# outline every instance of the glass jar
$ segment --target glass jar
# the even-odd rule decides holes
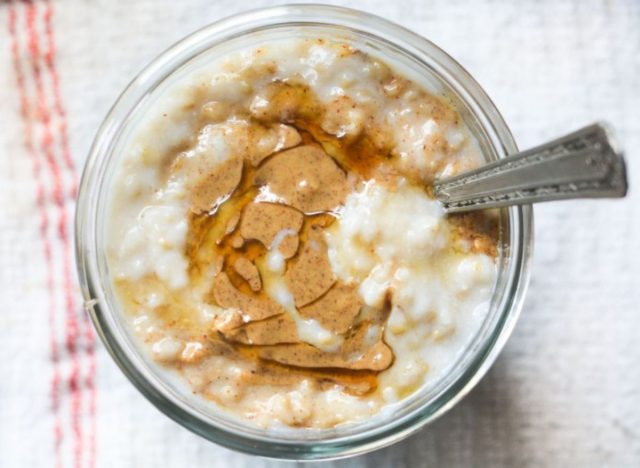
[[[351,43],[394,66],[399,66],[412,79],[447,92],[477,139],[488,162],[518,151],[515,142],[500,114],[481,88],[465,70],[443,51],[427,40],[395,24],[363,12],[338,7],[314,5],[288,5],[248,12],[222,20],[194,33],[166,51],[143,70],[120,96],[98,131],[83,173],[76,214],[77,263],[86,307],[101,338],[113,358],[134,385],[160,410],[185,427],[210,440],[236,450],[268,457],[304,460],[333,458],[361,454],[401,440],[444,413],[462,399],[488,370],[506,341],[517,319],[527,287],[532,243],[532,209],[528,206],[502,209],[499,272],[489,312],[480,329],[445,376],[434,385],[418,391],[401,402],[386,419],[341,426],[328,430],[299,430],[287,435],[269,433],[205,408],[205,403],[182,390],[146,358],[125,324],[111,285],[104,246],[107,195],[123,143],[150,104],[166,87],[203,61],[281,37],[326,35]]]

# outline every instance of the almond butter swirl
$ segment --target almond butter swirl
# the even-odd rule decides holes
[[[389,311],[388,306],[362,313],[363,304],[355,285],[336,280],[329,261],[323,231],[344,201],[349,189],[345,172],[317,143],[304,143],[294,127],[279,125],[275,131],[287,138],[278,138],[275,152],[257,157],[252,152],[244,158],[234,157],[210,171],[202,171],[192,193],[192,219],[215,217],[218,205],[227,203],[234,207],[227,228],[217,237],[208,237],[206,241],[216,246],[218,267],[212,283],[211,297],[225,312],[214,321],[214,331],[226,342],[252,349],[260,359],[298,368],[382,371],[393,362],[393,354],[382,338],[384,323]],[[291,295],[292,303],[286,308],[264,291],[261,271],[270,276],[278,276],[284,289]],[[307,341],[300,327],[317,327],[327,335],[327,344]],[[280,256],[282,265],[269,269],[265,259],[270,256]],[[182,171],[189,163],[178,159],[172,170]],[[215,192],[208,188],[209,184],[217,184]]]

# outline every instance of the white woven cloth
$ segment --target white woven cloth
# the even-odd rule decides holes
[[[392,1],[374,0],[348,3],[406,26],[433,40],[460,61],[486,89],[504,115],[523,149],[600,118],[612,122],[626,148],[632,192],[625,201],[566,202],[536,207],[536,243],[532,283],[521,318],[511,340],[490,373],[466,399],[443,418],[402,443],[367,456],[336,462],[335,466],[453,467],[570,466],[640,466],[640,162],[640,3],[634,0],[466,1],[462,0]],[[247,3],[225,0],[58,1],[51,3],[36,0],[32,3],[0,3],[0,467],[180,467],[281,466],[277,463],[230,452],[193,435],[158,412],[128,383],[92,334],[81,312],[72,249],[73,184],[99,123],[120,91],[141,67],[177,39],[206,24],[235,12],[272,3],[264,0]]]

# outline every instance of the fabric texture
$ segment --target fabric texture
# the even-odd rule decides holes
[[[326,464],[330,466],[458,467],[640,466],[640,195],[640,3],[634,0],[479,1],[447,0],[341,2],[393,20],[433,40],[466,67],[492,97],[508,123],[522,149],[599,119],[610,121],[626,149],[631,192],[625,201],[572,201],[535,207],[536,234],[532,281],[519,323],[497,363],[471,394],[445,416],[407,440],[370,455]],[[73,253],[73,214],[76,183],[94,134],[113,101],[141,67],[178,39],[200,27],[237,11],[273,4],[265,0],[248,3],[226,0],[46,1],[0,2],[0,467],[264,467],[282,464],[234,453],[195,436],[160,413],[135,390],[110,359],[83,312]]]

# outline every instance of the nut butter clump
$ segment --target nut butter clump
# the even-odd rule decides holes
[[[260,241],[267,249],[271,249],[279,233],[287,234],[277,241],[279,241],[277,248],[285,258],[290,258],[295,254],[298,248],[298,238],[297,234],[302,226],[304,216],[300,212],[286,205],[271,203],[251,203],[244,209],[240,226],[240,235],[246,239],[254,239]]]
[[[346,333],[352,325],[362,306],[362,300],[359,295],[355,286],[343,284],[338,282],[333,285],[326,293],[311,303],[300,308],[300,314],[304,317],[316,320],[325,328],[335,333]]]
[[[235,190],[240,182],[242,175],[243,162],[242,158],[235,157],[224,162],[214,170],[207,173],[199,173],[197,177],[190,177],[189,180],[195,180],[189,188],[191,208],[195,213],[207,212],[211,210]],[[198,168],[189,168],[194,171],[198,171]]]
[[[245,325],[234,328],[230,330],[222,330],[225,338],[231,341],[251,345],[270,345],[288,343],[297,343],[299,340],[296,323],[287,314],[283,314],[256,322],[250,322]]]
[[[338,167],[335,161],[318,146],[306,145],[276,154],[258,170],[256,181],[259,185],[265,185],[285,203],[305,213],[325,212],[333,210],[343,203],[348,192],[348,188],[344,171]]]
[[[314,301],[330,289],[336,280],[330,264],[327,251],[327,245],[320,227],[313,225],[309,231],[307,239],[298,256],[291,261],[286,270],[285,281],[295,301],[296,307],[302,307]],[[337,294],[341,294],[342,290],[337,290]]]
[[[239,257],[234,264],[234,268],[238,274],[244,278],[248,283],[251,288],[254,292],[260,291],[262,284],[259,271],[258,270],[254,263],[253,263],[244,257]]]
[[[222,272],[216,276],[213,286],[213,295],[217,304],[222,307],[228,310],[227,316],[234,316],[233,324],[239,323],[240,324],[252,321],[262,320],[272,316],[285,313],[285,310],[278,304],[267,297],[262,297],[246,294],[234,287],[226,273]],[[228,327],[229,323],[228,317],[225,317],[224,325]]]

